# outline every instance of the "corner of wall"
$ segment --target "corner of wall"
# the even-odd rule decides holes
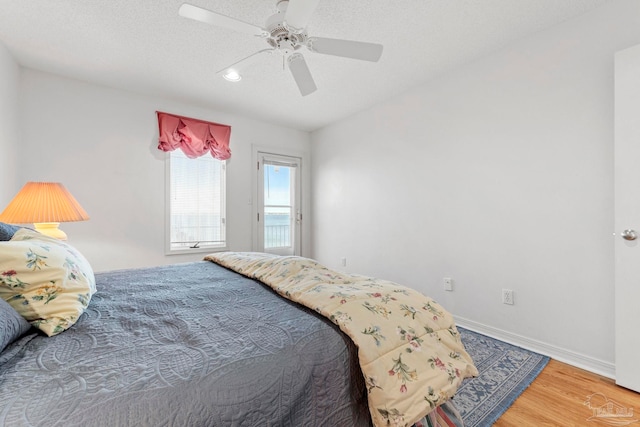
[[[20,67],[14,59],[8,49],[0,42],[0,91],[3,95],[0,99],[0,134],[0,156],[3,160],[3,166],[0,170],[0,209],[6,205],[16,192],[15,184],[17,179],[16,174],[17,153],[15,148],[18,140],[18,93],[20,73]]]

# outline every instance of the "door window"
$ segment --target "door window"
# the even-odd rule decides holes
[[[300,235],[302,216],[299,206],[300,192],[300,158],[284,156],[262,155],[258,166],[259,170],[259,208],[258,212],[259,246],[261,251],[284,255],[300,255]]]

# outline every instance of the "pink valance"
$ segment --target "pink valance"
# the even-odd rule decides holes
[[[159,142],[158,149],[167,152],[179,148],[184,152],[187,157],[192,158],[200,157],[209,151],[213,157],[222,160],[230,159],[231,155],[229,145],[231,126],[189,118],[161,112],[156,112],[158,117],[159,135]]]

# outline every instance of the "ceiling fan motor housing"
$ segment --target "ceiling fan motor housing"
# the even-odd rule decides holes
[[[285,54],[288,54],[307,44],[308,36],[305,30],[297,33],[288,28],[284,22],[284,18],[288,4],[288,0],[281,0],[277,5],[278,13],[271,16],[266,20],[265,28],[269,35],[266,40],[269,45]]]

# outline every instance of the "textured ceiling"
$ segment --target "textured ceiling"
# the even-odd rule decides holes
[[[182,0],[0,0],[0,39],[22,66],[112,87],[161,96],[259,119],[303,130],[313,130],[350,115],[465,63],[495,51],[514,41],[589,11],[611,0],[321,0],[307,27],[309,35],[380,43],[384,45],[383,57],[377,64],[303,51],[318,88],[316,92],[302,98],[280,55],[261,55],[245,70],[241,83],[229,83],[214,72],[268,46],[263,39],[182,18],[177,14]],[[276,11],[275,0],[187,0],[192,4],[260,26]]]

